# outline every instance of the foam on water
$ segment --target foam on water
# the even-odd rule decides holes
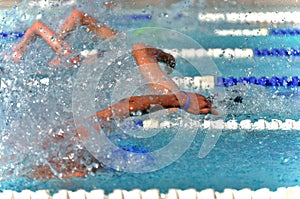
[[[26,176],[33,166],[43,163],[50,157],[54,155],[58,158],[62,158],[68,153],[75,151],[78,143],[74,140],[73,135],[74,124],[65,125],[65,121],[72,120],[71,103],[72,89],[72,85],[74,81],[73,71],[67,71],[49,69],[47,74],[36,74],[35,66],[34,68],[23,66],[30,58],[34,64],[37,58],[35,56],[29,57],[27,55],[27,59],[19,64],[14,66],[15,70],[9,70],[5,67],[4,71],[8,70],[7,76],[11,81],[11,85],[2,90],[3,113],[2,118],[6,123],[2,134],[1,151],[2,169],[1,173],[2,178]],[[221,100],[219,104],[225,108],[227,113],[228,118],[250,117],[261,118],[267,118],[270,116],[277,118],[285,118],[296,117],[294,103],[297,100],[292,96],[281,95],[273,90],[269,90],[263,87],[252,85],[241,85],[229,88],[226,94],[226,98]],[[105,92],[101,92],[101,96],[96,99],[99,103],[99,108],[104,108],[105,104],[109,104],[110,98],[104,97],[111,92],[109,86]],[[52,141],[54,134],[61,130],[64,132],[65,141],[61,142]],[[166,140],[158,143],[163,146],[172,136],[162,138],[154,137],[152,144],[158,140]],[[109,81],[103,85],[110,85],[112,78],[108,75],[104,81]],[[136,142],[124,137],[120,141],[125,143],[132,142]],[[43,84],[41,80],[46,78],[50,79],[48,84]],[[174,120],[175,115],[169,115],[164,119]],[[133,63],[133,60],[125,57],[123,61]],[[45,147],[45,142],[51,142],[51,146]],[[118,131],[108,133],[113,135],[119,132]],[[48,67],[44,66],[46,71]],[[147,146],[153,149],[153,146]]]
[[[283,89],[273,88],[268,88],[260,86],[248,84],[241,84],[228,88],[226,93],[226,97],[224,103],[218,102],[225,106],[227,111],[226,113],[230,116],[234,117],[244,115],[253,118],[278,118],[282,119],[287,118],[293,118],[297,119],[299,116],[299,108],[297,104],[298,96],[298,89],[291,89],[287,88]]]

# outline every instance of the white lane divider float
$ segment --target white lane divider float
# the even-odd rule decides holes
[[[252,58],[256,56],[254,50],[250,48],[224,48],[226,49],[218,48],[208,48],[207,50],[202,48],[201,49],[189,48],[185,48],[183,49],[162,49],[166,52],[172,54],[175,58],[177,57],[190,58],[195,58],[210,57],[214,58],[239,59]],[[295,56],[295,55],[299,56],[298,51],[298,49],[294,49],[290,48],[292,49],[262,49],[258,51],[261,51],[268,50],[269,53],[276,53],[273,55],[264,55],[266,56]],[[94,54],[101,53],[96,50],[85,50],[81,52],[81,56],[87,57]],[[280,52],[272,52],[272,50],[283,50],[285,54],[280,54]],[[296,55],[294,51],[298,52],[296,53]]]
[[[225,21],[231,23],[258,23],[279,24],[291,23],[295,24],[300,23],[300,14],[299,10],[294,12],[243,12],[237,13],[239,12],[219,13],[199,13],[198,16],[198,20],[201,22],[223,22]]]
[[[260,28],[258,29],[218,29],[214,30],[214,33],[219,36],[268,36],[269,34],[269,30],[266,28]]]
[[[280,187],[275,191],[271,191],[266,188],[262,188],[254,191],[250,189],[246,188],[240,190],[230,189],[226,189],[222,192],[218,192],[212,189],[207,189],[200,191],[193,189],[182,190],[176,189],[171,189],[166,193],[160,193],[160,191],[156,189],[152,189],[144,191],[136,189],[129,191],[119,189],[115,190],[107,195],[105,195],[103,190],[93,190],[90,192],[83,190],[79,190],[74,192],[66,190],[61,190],[51,195],[49,191],[45,190],[40,190],[35,192],[28,190],[24,190],[18,193],[18,192],[7,190],[0,192],[0,198],[3,199],[300,199],[300,189],[299,185],[294,187]]]
[[[243,48],[233,48],[235,49],[228,48],[224,49],[220,48],[210,48],[206,50],[204,49],[195,49],[191,48],[189,49],[184,49],[180,50],[176,49],[164,49],[164,51],[171,54],[175,57],[192,58],[210,57],[217,58],[235,58],[239,59],[246,58],[252,58],[254,55],[253,49],[247,48],[241,49]]]
[[[180,78],[181,77],[172,77],[172,80],[181,88],[186,89],[203,90],[207,90],[214,89],[216,82],[215,77],[213,76],[203,76],[187,77],[188,76]]]
[[[218,120],[208,120],[198,121],[194,120],[186,121],[182,121],[180,120],[175,122],[169,121],[161,121],[154,119],[149,119],[142,122],[142,128],[146,130],[153,129],[164,129],[176,127],[195,128],[199,128],[204,130],[207,129],[212,130],[210,129],[227,130],[238,130],[257,131],[261,131],[266,130],[271,131],[280,130],[285,131],[296,130],[300,130],[300,120],[286,119],[284,121],[277,119],[272,119],[268,121],[264,119],[259,119],[253,122],[249,119],[242,120],[238,122],[238,121],[233,119],[226,121],[220,119]]]

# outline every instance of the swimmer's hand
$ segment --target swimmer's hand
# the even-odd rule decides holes
[[[61,60],[64,59],[63,57],[59,55],[55,55],[53,59],[48,62],[48,65],[51,66],[59,66],[61,64]],[[68,66],[73,67],[71,66],[77,65],[81,63],[81,59],[79,55],[76,56],[72,57],[71,57],[67,63],[68,63]]]
[[[176,94],[181,106],[179,107],[183,108],[184,106],[184,110],[187,112],[194,114],[207,114],[212,113],[210,114],[218,115],[218,112],[213,109],[212,106],[211,102],[208,99],[202,95],[197,93],[187,92],[180,92]]]
[[[12,51],[8,51],[10,52],[4,51],[0,53],[1,59],[2,60],[6,62],[13,62],[18,63],[22,58],[24,54],[23,53],[21,50],[14,50],[11,52]]]
[[[14,45],[13,46],[12,48],[13,52],[12,56],[13,60],[17,63],[24,57],[26,49],[26,44],[25,46],[23,39],[22,41]]]

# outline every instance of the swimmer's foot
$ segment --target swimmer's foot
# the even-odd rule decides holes
[[[14,51],[12,55],[13,60],[16,62],[18,62],[24,57],[25,51],[21,49],[17,49],[19,50],[14,50]]]

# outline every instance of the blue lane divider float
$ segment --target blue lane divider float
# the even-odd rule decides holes
[[[264,76],[260,77],[237,77],[239,78],[231,77],[225,77],[203,76],[197,76],[191,77],[185,76],[187,77],[172,77],[172,79],[180,88],[185,89],[204,90],[208,90],[212,89],[217,86],[218,87],[229,87],[239,84],[237,83],[249,84],[253,84],[268,87],[299,87],[300,85],[300,80],[298,76],[286,77],[288,76],[278,77],[274,76],[272,77],[268,77]]]
[[[277,36],[286,35],[300,35],[300,29],[295,28],[289,29],[290,28],[283,29],[277,28],[275,29],[269,29],[269,35]]]
[[[295,76],[296,77],[291,77],[290,79],[287,77],[281,77],[283,78],[277,77],[273,77],[269,78],[262,76],[264,77],[255,78],[257,77],[243,77],[237,78],[231,77],[227,78],[219,77],[217,80],[217,86],[225,86],[227,87],[236,85],[238,83],[243,83],[254,84],[264,86],[293,86],[295,87],[300,85],[299,78]]]
[[[131,20],[150,20],[152,19],[152,15],[146,14],[131,14],[130,15],[126,15],[120,16],[124,19]]]
[[[255,48],[253,51],[254,56],[300,56],[300,49],[290,48],[291,49],[279,48],[266,49],[261,49]]]
[[[0,32],[0,38],[3,39],[16,39],[20,38],[24,36],[25,32],[10,32],[6,33],[4,32]]]
[[[283,76],[285,77],[276,77],[274,76],[270,78],[268,78],[264,76],[258,78],[254,77],[241,77],[237,78],[231,77],[226,78],[222,77],[218,77],[217,80],[216,86],[223,86],[228,87],[233,86],[239,83],[243,83],[254,84],[264,86],[270,86],[274,87],[283,86],[289,86],[296,87],[300,86],[300,84],[299,77],[295,76],[291,77]]]

